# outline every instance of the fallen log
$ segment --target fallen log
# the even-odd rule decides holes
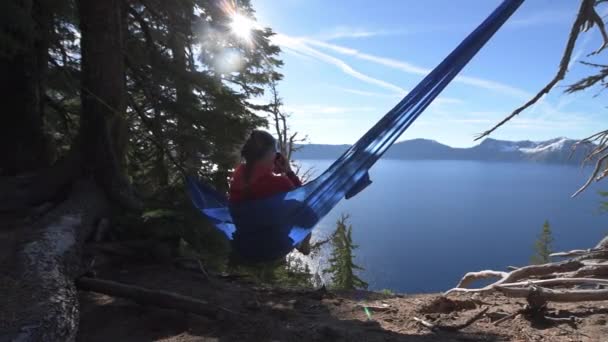
[[[150,305],[166,309],[169,309],[192,313],[214,319],[222,319],[230,315],[235,315],[235,313],[229,310],[215,306],[205,301],[171,292],[160,290],[152,290],[137,286],[118,283],[113,281],[96,279],[87,277],[81,277],[75,282],[79,290],[90,291],[131,300],[142,305]]]
[[[0,311],[10,310],[13,318],[0,333],[0,340],[35,341],[73,341],[76,335],[79,315],[77,293],[73,281],[83,271],[81,267],[81,246],[106,211],[106,201],[100,190],[92,182],[79,181],[73,184],[71,195],[64,201],[29,227],[21,227],[24,233],[19,242],[14,257],[4,269],[9,270],[6,275],[22,285],[13,287],[8,292],[8,308],[0,308]]]

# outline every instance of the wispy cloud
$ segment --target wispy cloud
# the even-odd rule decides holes
[[[432,69],[418,66],[408,62],[382,57],[361,52],[355,49],[341,46],[308,38],[298,38],[304,43],[328,49],[338,53],[355,57],[364,60],[412,74],[421,75],[427,75]],[[461,83],[497,92],[509,94],[518,98],[527,98],[533,95],[519,88],[498,82],[475,77],[465,76],[456,76],[455,81]]]
[[[339,106],[316,104],[308,104],[306,105],[294,105],[286,106],[285,109],[286,112],[300,115],[305,114],[311,115],[316,114],[347,114],[367,112],[373,112],[378,110],[373,107],[347,106]]]
[[[397,93],[405,93],[406,90],[396,85],[370,76],[358,71],[342,60],[313,48],[309,46],[301,40],[297,39],[281,34],[273,35],[273,43],[285,48],[293,50],[298,53],[303,54],[333,65],[337,67],[345,73],[360,80],[374,85],[379,86]]]
[[[386,93],[367,91],[355,89],[338,87],[340,88],[337,88],[345,92],[357,95],[372,97],[383,98],[390,98],[397,99],[401,97],[402,96],[401,94],[393,93]]]
[[[406,93],[405,89],[398,86],[362,73],[358,71],[342,60],[317,49],[314,46],[322,48],[345,55],[372,62],[387,67],[399,70],[406,73],[418,75],[427,75],[431,69],[415,65],[411,63],[407,62],[364,53],[352,48],[346,47],[331,43],[304,37],[297,38],[282,34],[278,34],[273,37],[273,42],[285,49],[291,50],[298,54],[314,58],[336,66],[346,73],[365,82],[379,86],[393,91],[399,94]],[[521,99],[528,98],[533,95],[521,89],[509,85],[494,81],[475,77],[465,76],[457,76],[454,81],[464,84],[513,96]]]
[[[381,36],[401,35],[408,33],[404,30],[373,30],[362,28],[353,27],[345,26],[338,26],[334,28],[321,33],[315,36],[316,39],[324,41],[327,41],[343,39],[357,39],[374,37]]]
[[[397,98],[406,94],[406,90],[396,85],[360,72],[334,54],[343,55],[370,62],[407,73],[424,76],[432,70],[408,62],[369,54],[347,47],[306,37],[297,38],[279,34],[274,42],[285,49],[295,51],[299,54],[337,67],[344,73],[369,84],[381,87],[389,91],[385,93],[349,88],[341,88],[343,91],[357,95],[390,98]],[[513,127],[520,128],[560,129],[587,124],[583,114],[561,111],[566,104],[559,103],[555,106],[545,99],[532,107],[527,116],[513,121]],[[469,124],[478,127],[490,125],[508,114],[509,110],[492,112],[492,115],[483,116],[479,115],[458,114],[463,109],[457,110],[456,105],[465,102],[459,99],[447,98],[437,98],[430,110],[434,114],[432,118],[423,120],[422,124],[456,123]],[[455,78],[455,82],[486,90],[508,95],[519,100],[526,100],[533,95],[525,90],[492,80],[462,75]],[[325,106],[297,108],[291,112],[303,114],[309,114],[308,120],[312,120],[316,117],[329,114],[342,114],[368,111],[375,112],[375,108],[353,108]],[[337,120],[344,120],[344,117],[333,117]]]
[[[538,11],[525,15],[527,16],[515,17],[505,23],[505,28],[527,28],[535,26],[544,26],[554,24],[568,24],[572,22],[574,18],[574,12],[561,9],[548,9],[544,10]]]

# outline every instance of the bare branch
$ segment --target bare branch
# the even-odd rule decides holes
[[[479,135],[475,140],[478,140],[490,134],[526,109],[536,103],[545,95],[550,92],[559,81],[563,80],[568,70],[568,66],[571,60],[574,47],[577,40],[581,32],[587,30],[597,24],[605,39],[605,43],[597,52],[601,51],[605,47],[608,40],[608,36],[605,36],[604,25],[597,22],[598,15],[594,8],[595,0],[582,0],[576,19],[571,28],[568,40],[557,72],[553,79],[548,83],[530,100],[520,107],[515,110],[509,115],[493,127]]]
[[[573,197],[577,196],[579,194],[589,187],[593,181],[598,181],[607,176],[605,170],[599,177],[600,170],[603,165],[604,161],[608,159],[608,154],[607,154],[600,158],[599,158],[597,162],[591,175],[583,186],[575,192],[572,196]]]

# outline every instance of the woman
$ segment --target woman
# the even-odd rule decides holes
[[[241,155],[244,161],[236,168],[231,181],[229,199],[231,203],[236,203],[247,200],[259,199],[272,196],[278,193],[289,191],[301,186],[302,183],[292,170],[289,161],[282,155],[276,151],[276,142],[273,136],[265,131],[254,130],[243,146],[241,151]],[[300,252],[306,255],[310,253],[310,242],[311,234],[296,247]]]

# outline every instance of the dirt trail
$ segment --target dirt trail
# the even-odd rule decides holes
[[[230,281],[215,277],[206,280],[199,274],[166,266],[125,266],[120,271],[100,272],[97,277],[153,289],[170,291],[204,300],[238,316],[230,318],[211,319],[191,314],[139,305],[130,301],[88,292],[81,292],[81,322],[78,341],[283,341],[608,341],[608,302],[565,304],[551,304],[551,308],[560,310],[559,315],[564,317],[577,316],[576,324],[545,325],[533,324],[520,317],[505,321],[496,327],[492,322],[521,308],[524,302],[493,295],[473,297],[464,294],[450,297],[451,301],[441,300],[437,294],[388,296],[366,291],[340,292],[307,291],[263,288],[242,281]],[[487,315],[459,332],[432,332],[413,320],[415,316],[433,322],[439,321],[445,325],[462,323],[485,306],[490,306]]]

